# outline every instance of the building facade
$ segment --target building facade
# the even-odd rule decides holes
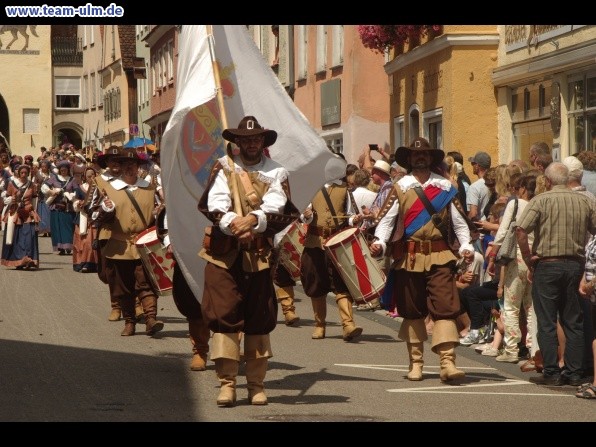
[[[386,75],[383,71],[384,56],[365,48],[361,41],[355,25],[293,25],[295,89],[293,96],[296,105],[333,150],[342,153],[349,163],[355,163],[365,147],[370,143],[377,143],[387,151],[392,153],[395,149],[389,140],[389,106],[387,100],[389,92]]]
[[[0,25],[0,60],[3,68],[0,72],[0,132],[7,141],[12,153],[20,155],[30,154],[37,156],[41,147],[52,145],[53,103],[51,29],[51,25]]]
[[[150,90],[150,117],[144,121],[150,128],[150,136],[159,149],[161,138],[165,130],[175,104],[176,96],[176,83],[178,32],[177,26],[171,25],[150,25],[148,31],[142,39],[148,46],[150,54],[149,59],[149,73],[148,71]]]
[[[490,154],[495,166],[498,159],[497,104],[491,77],[492,71],[497,65],[498,31],[496,26],[444,25],[440,33],[422,37],[420,41],[410,41],[402,48],[394,48],[394,58],[384,66],[392,88],[389,96],[392,147],[408,146],[413,139],[420,136],[426,138],[432,146],[447,151],[459,151],[464,156],[464,160],[481,150]]]
[[[499,29],[500,39],[498,65],[493,72],[492,81],[497,91],[499,135],[499,158],[504,162],[518,158],[527,160],[529,148],[533,142],[544,141],[552,148],[553,158],[558,160],[583,150],[596,150],[596,26],[588,25],[500,25]]]

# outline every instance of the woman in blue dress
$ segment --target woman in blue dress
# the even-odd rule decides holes
[[[58,174],[52,173],[49,178],[42,184],[41,191],[47,197],[46,202],[49,206],[50,212],[50,217],[51,235],[53,250],[58,252],[59,255],[72,255],[73,241],[76,212],[74,211],[73,202],[77,185],[75,180],[71,175],[71,166],[69,160],[62,160],[57,164]]]
[[[47,236],[51,233],[50,218],[50,209],[46,202],[47,197],[41,192],[41,186],[45,181],[49,179],[51,172],[51,161],[47,160],[41,160],[38,172],[36,174],[35,180],[39,193],[37,203],[37,213],[39,216],[38,232],[40,236]]]

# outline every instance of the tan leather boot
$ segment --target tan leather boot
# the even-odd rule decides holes
[[[315,324],[315,328],[312,334],[312,339],[324,339],[325,337],[326,320],[327,310],[326,296],[321,296],[319,297],[315,297],[311,299],[314,315]]]
[[[108,318],[109,321],[119,321],[121,318],[121,307],[118,299],[113,299],[115,298],[110,297],[111,306],[111,310],[110,314]]]
[[[192,346],[193,357],[190,366],[190,370],[197,371],[202,371],[206,370],[207,355],[209,350],[209,345],[210,331],[205,321],[201,318],[188,320],[189,326],[189,333]]]
[[[109,321],[119,321],[121,318],[121,312],[120,308],[112,308],[108,318]]]
[[[268,363],[268,358],[272,357],[269,334],[265,335],[245,335],[245,340],[244,349],[246,360],[246,376],[249,402],[253,405],[267,405],[268,403],[264,388],[264,377],[265,379]]]
[[[456,357],[455,348],[459,343],[459,336],[455,320],[437,320],[434,325],[432,339],[432,350],[440,356],[440,379],[444,382],[465,377],[465,372],[456,368],[455,363]]]
[[[141,298],[141,303],[144,312],[146,324],[146,335],[152,335],[162,330],[165,324],[161,321],[156,319],[157,313],[157,297],[153,295],[149,295]]]
[[[141,322],[143,319],[145,315],[144,314],[143,306],[141,305],[140,301],[137,296],[135,300],[135,316],[137,320],[137,322]]]
[[[236,379],[238,374],[240,349],[239,344],[239,338],[237,333],[214,333],[212,339],[211,359],[215,364],[216,374],[220,384],[220,391],[216,401],[218,406],[229,407],[235,405],[236,399]]]
[[[281,306],[285,321],[285,325],[291,326],[298,322],[301,319],[295,314],[294,297],[294,287],[290,286],[284,287],[276,288],[276,294],[278,302]]]
[[[422,380],[422,371],[424,363],[423,359],[424,343],[428,337],[424,319],[404,319],[401,324],[398,337],[406,342],[409,356],[409,371],[407,375],[408,380],[413,381],[418,381]]]
[[[348,294],[341,293],[336,295],[336,301],[339,311],[340,318],[342,322],[343,332],[343,341],[350,341],[361,335],[363,329],[355,324],[353,320],[352,299]]]

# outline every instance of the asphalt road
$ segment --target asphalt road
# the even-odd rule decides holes
[[[144,334],[144,324],[137,325],[137,336],[120,337],[124,322],[108,322],[109,306],[108,288],[94,275],[73,272],[70,257],[52,254],[50,238],[40,238],[41,258],[39,271],[20,271],[0,267],[0,422],[392,422],[470,422],[493,421],[596,422],[594,402],[575,398],[573,387],[543,387],[527,382],[532,373],[522,373],[517,365],[496,362],[466,347],[457,347],[457,365],[468,373],[462,381],[446,384],[440,383],[438,358],[426,343],[424,381],[410,382],[405,378],[408,362],[405,344],[396,338],[400,323],[379,312],[354,312],[356,323],[364,328],[363,335],[355,342],[347,343],[342,340],[338,311],[333,299],[329,296],[327,338],[313,341],[310,336],[314,322],[310,300],[297,288],[297,312],[301,319],[297,327],[285,327],[280,309],[277,328],[271,333],[273,352],[265,384],[269,402],[267,406],[248,406],[245,376],[242,369],[238,381],[238,402],[234,408],[218,408],[215,402],[219,387],[211,361],[206,372],[192,372],[188,368],[191,354],[186,321],[177,310],[170,295],[159,298],[159,316],[166,323],[163,331],[151,337]],[[141,442],[148,440],[139,433]]]

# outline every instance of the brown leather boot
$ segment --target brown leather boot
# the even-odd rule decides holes
[[[216,401],[218,406],[225,407],[230,407],[236,404],[236,380],[239,368],[239,356],[240,350],[238,333],[213,333],[212,342],[211,360],[214,361],[217,377],[220,383],[220,391]]]
[[[115,298],[110,297],[111,306],[111,310],[110,314],[108,318],[109,321],[119,321],[121,318],[121,307],[118,299],[113,299]]]
[[[131,336],[135,335],[135,323],[131,321],[126,321],[125,324],[123,331],[121,332],[121,336]]]
[[[434,325],[432,343],[432,350],[440,356],[440,380],[444,382],[465,377],[465,372],[456,368],[455,363],[456,357],[455,348],[459,343],[459,336],[455,320],[437,320]]]
[[[125,321],[125,325],[123,331],[121,332],[121,336],[130,336],[135,335],[135,327],[136,319],[134,316],[134,300],[132,299],[123,298],[119,302],[123,317]]]
[[[245,335],[245,343],[244,348],[246,359],[246,375],[249,403],[252,405],[267,405],[268,403],[264,388],[264,377],[265,379],[268,363],[268,358],[272,357],[269,334],[265,335]]]
[[[336,294],[336,302],[338,307],[343,329],[343,341],[350,341],[359,336],[360,336],[363,330],[361,327],[355,325],[353,318],[352,301],[351,297],[345,293]]]
[[[291,326],[298,322],[301,319],[295,314],[294,297],[294,289],[291,285],[287,287],[276,288],[276,294],[278,302],[281,306],[285,321],[285,325]]]
[[[312,339],[325,339],[326,318],[327,310],[326,296],[322,296],[320,297],[315,297],[311,299],[314,315],[315,324],[315,328],[312,334]]]
[[[193,357],[190,366],[190,370],[197,371],[202,371],[206,370],[207,355],[209,350],[209,345],[210,331],[205,321],[202,318],[188,319],[190,339],[192,344]]]
[[[401,324],[398,337],[406,342],[409,356],[409,371],[406,378],[411,381],[418,381],[422,380],[422,372],[424,363],[423,359],[424,343],[428,337],[427,335],[425,319],[404,319]]]
[[[141,322],[143,319],[145,315],[144,314],[143,306],[141,305],[140,301],[137,296],[135,300],[135,315],[137,322]]]
[[[165,324],[161,321],[156,319],[157,313],[157,297],[153,295],[149,295],[141,298],[141,302],[144,311],[146,324],[146,335],[152,335],[162,330]]]

